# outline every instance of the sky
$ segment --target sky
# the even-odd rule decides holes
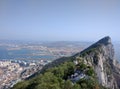
[[[118,0],[0,0],[0,39],[15,40],[30,40],[51,41],[94,41],[99,39],[105,36],[109,36],[115,41],[120,41],[120,1]]]

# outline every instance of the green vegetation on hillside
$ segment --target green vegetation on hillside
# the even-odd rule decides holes
[[[70,61],[72,62],[65,62],[55,67],[50,68],[46,70],[45,71],[44,73],[40,74],[37,76],[29,80],[20,82],[15,85],[12,89],[103,89],[98,83],[97,79],[96,81],[96,76],[94,71],[92,67],[86,65],[82,62],[78,63],[80,64],[75,65],[74,62]],[[86,77],[79,79],[79,81],[73,82],[67,77],[70,76],[73,74],[74,74],[75,70],[82,71],[80,72],[85,73]]]

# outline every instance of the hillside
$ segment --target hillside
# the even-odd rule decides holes
[[[120,89],[119,84],[120,78],[119,73],[120,71],[119,64],[114,58],[114,49],[110,37],[105,37],[81,52],[76,54],[76,55],[69,57],[64,57],[56,60],[49,64],[45,66],[44,66],[42,70],[32,76],[27,80],[20,82],[13,87],[12,89]]]

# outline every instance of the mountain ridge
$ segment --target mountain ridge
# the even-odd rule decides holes
[[[65,79],[65,83],[66,83],[67,80],[66,79],[68,79],[68,77],[75,73],[76,69],[79,69],[79,71],[83,71],[84,74],[85,72],[86,78],[85,80],[87,85],[88,87],[88,84],[91,88],[88,89],[105,89],[107,88],[112,89],[120,89],[119,80],[120,78],[117,79],[117,77],[120,77],[119,75],[120,73],[120,68],[116,65],[119,65],[119,63],[115,60],[114,55],[114,50],[113,45],[109,36],[107,36],[103,38],[89,47],[82,51],[70,57],[66,57],[60,58],[56,60],[51,63],[50,63],[43,67],[43,69],[35,74],[29,78],[28,79],[27,81],[32,80],[30,79],[40,75],[41,74],[43,74],[43,76],[47,73],[53,73],[56,77],[56,74],[58,78],[58,74],[55,73],[58,72],[58,73],[64,70],[64,72],[62,73],[66,73],[66,70],[65,69],[61,70],[62,66],[66,65],[68,69],[69,69],[67,75],[65,74],[62,74],[60,78],[61,78]],[[94,81],[93,84],[94,82],[95,86],[93,85],[89,85],[88,81],[88,80],[86,81],[89,77],[89,82],[92,77]],[[85,86],[83,87],[82,83],[83,80],[80,79],[78,82],[76,81],[77,85],[82,87],[84,88],[85,88]],[[29,83],[31,84],[26,85],[24,89],[32,89],[28,86],[30,86],[34,83]],[[96,83],[95,83],[96,78],[99,83],[99,85]],[[91,67],[95,71],[95,75],[93,71],[92,73]],[[99,87],[101,85],[106,88]],[[70,67],[71,69],[72,67],[72,72],[70,71]],[[73,71],[73,65],[74,67],[76,66]],[[15,89],[21,89],[19,88],[12,88]],[[68,64],[70,63],[71,67]],[[75,88],[73,89],[77,89],[79,88]],[[43,88],[38,87],[41,89]],[[46,88],[49,89],[51,88]],[[53,88],[56,89],[58,88]],[[65,63],[69,63],[67,64]],[[35,89],[37,89],[36,87]],[[66,87],[65,89],[67,89]],[[72,89],[71,87],[70,89]],[[99,88],[96,88],[97,87]]]
[[[99,64],[99,65],[101,68],[101,69],[99,68],[95,68],[95,70],[97,74],[100,85],[101,83],[104,87],[105,86],[109,88],[115,89],[119,89],[120,87],[117,86],[119,86],[115,79],[113,74],[111,76],[112,79],[113,77],[113,80],[111,80],[112,82],[108,82],[108,80],[109,79],[105,79],[105,77],[107,78],[107,74],[105,74],[102,72],[101,73],[99,72],[104,70],[103,69],[106,69],[102,66],[105,66],[105,64],[106,63],[108,63],[106,66],[109,66],[111,71],[112,68],[111,74],[112,72],[117,72],[119,72],[117,71],[119,70],[115,71],[116,67],[115,68],[116,64],[115,62],[118,60],[115,60],[114,55],[115,54],[112,42],[110,37],[108,36],[107,36],[103,38],[98,41],[84,50],[79,53],[78,53],[71,57],[74,59],[76,57],[81,56],[79,57],[84,57],[84,59],[91,59],[88,57],[93,57],[93,58],[100,53],[103,53],[102,56],[98,56],[101,57],[105,56],[105,58],[101,58],[101,59],[100,63],[96,63],[99,61],[96,59],[92,59],[94,63],[92,64],[91,65],[89,61],[87,64],[90,64],[92,67],[95,63],[96,65]],[[104,64],[103,63],[102,59],[103,60],[106,62]],[[91,53],[90,55],[90,51],[92,54],[93,49],[94,51],[92,55]],[[88,52],[88,55],[83,54],[85,53],[87,54]],[[117,83],[113,84],[113,82],[115,82]]]
[[[114,50],[113,45],[111,41],[111,39],[108,35],[107,37],[105,37],[89,47],[81,52],[80,52],[79,56],[82,56],[85,60],[83,61],[87,62],[85,63],[90,65],[95,67],[94,68],[94,69],[96,73],[100,84],[101,84],[106,87],[113,89],[119,89],[116,81],[113,74],[115,66],[114,62],[116,61],[114,57]],[[94,50],[91,50],[92,49]]]

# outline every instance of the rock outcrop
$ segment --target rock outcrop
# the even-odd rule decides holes
[[[118,82],[120,80],[116,80],[116,76],[120,76],[118,74],[119,70],[118,66],[115,65],[119,65],[118,61],[117,63],[114,57],[114,50],[111,40],[112,39],[108,36],[100,40],[94,44],[78,54],[75,55],[77,58],[78,56],[84,58],[84,60],[83,60],[86,64],[94,67],[95,72],[96,72],[99,83],[104,86],[111,89],[120,89]]]
[[[59,59],[52,62],[52,64],[49,64],[42,69],[46,68],[45,69],[56,66],[56,64],[60,64],[61,63],[60,60],[61,60],[64,62],[70,60],[74,60],[79,57],[81,57],[83,59],[84,63],[85,63],[90,66],[94,66],[93,67],[97,75],[98,80],[101,85],[111,89],[120,89],[120,82],[119,84],[120,78],[120,66],[119,61],[118,63],[116,59],[115,61],[114,54],[114,50],[113,45],[111,41],[111,38],[108,36],[107,36],[103,38],[97,42],[81,52],[76,54],[76,55],[73,56],[68,58],[65,58],[62,60],[62,58]]]

